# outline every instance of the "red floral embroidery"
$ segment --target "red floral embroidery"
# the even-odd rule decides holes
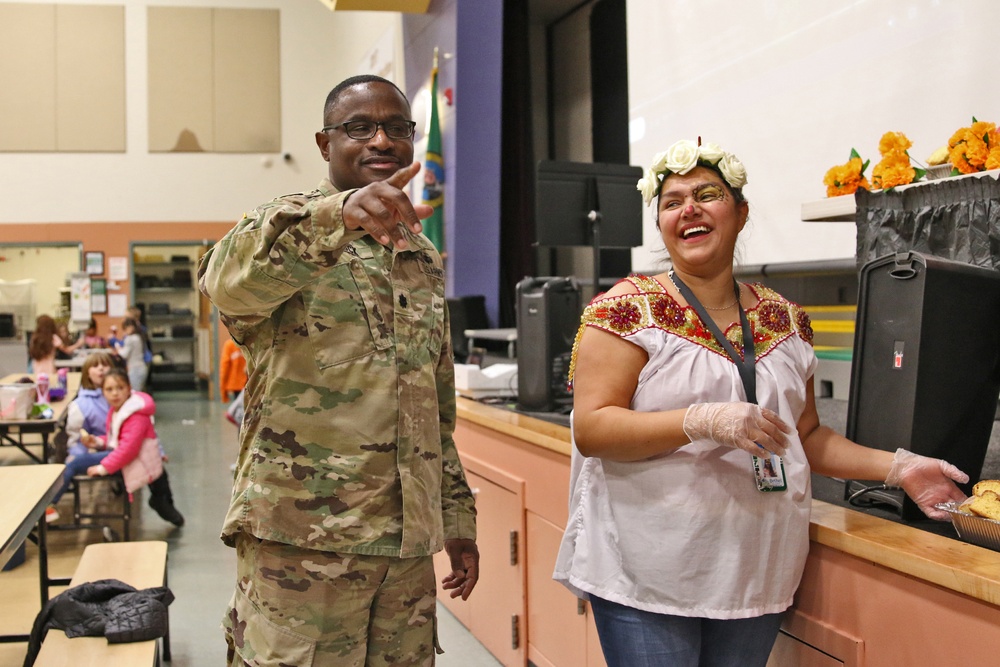
[[[787,308],[779,304],[772,302],[767,302],[762,304],[758,312],[758,322],[770,330],[777,333],[785,333],[789,331],[791,327],[790,317]]]
[[[803,310],[799,310],[796,314],[796,322],[799,335],[802,339],[811,344],[813,343],[814,334],[808,314]]]
[[[611,305],[607,310],[607,319],[610,326],[617,331],[627,331],[631,329],[641,321],[641,313],[638,307],[630,302],[624,301]]]
[[[708,341],[712,341],[717,349],[722,349],[715,340],[714,335],[707,328],[703,326],[701,322],[697,322],[695,325],[691,335],[696,338]]]
[[[666,328],[678,328],[683,326],[686,320],[685,316],[684,309],[671,298],[657,297],[650,297],[650,308],[653,319],[659,325]]]

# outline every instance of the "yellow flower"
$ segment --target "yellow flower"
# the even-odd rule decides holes
[[[872,174],[872,186],[877,189],[886,189],[914,182],[918,177],[917,171],[912,167],[908,154],[903,150],[892,150],[885,154],[883,158],[874,168]]]
[[[949,159],[954,168],[961,174],[968,174],[977,172],[978,168],[970,164],[965,155],[965,144],[962,142],[953,147],[950,152]]]
[[[990,150],[989,155],[985,163],[985,169],[987,170],[1000,169],[1000,144],[996,144]]]
[[[890,153],[895,151],[904,152],[912,146],[912,142],[902,132],[887,132],[881,137],[878,148],[881,155],[885,156]]]
[[[993,149],[1000,146],[1000,136],[995,123],[980,121],[974,118],[972,124],[968,127],[957,130],[949,140],[949,158],[953,166],[959,173],[966,174],[998,167],[988,167],[987,163],[996,164],[996,158],[992,158]]]
[[[829,197],[852,194],[859,188],[870,190],[870,185],[862,173],[866,164],[862,162],[861,157],[853,157],[845,164],[835,166],[829,169],[824,178],[824,183],[827,187],[827,196]]]
[[[974,121],[970,128],[969,128],[972,134],[982,140],[987,135],[991,133],[996,129],[996,125],[993,123],[981,121]]]

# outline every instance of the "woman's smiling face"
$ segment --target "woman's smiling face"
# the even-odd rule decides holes
[[[700,166],[683,175],[671,174],[664,179],[658,200],[658,226],[661,236],[675,266],[697,273],[697,267],[709,264],[732,265],[737,237],[746,223],[748,207],[745,202],[738,202],[718,172]]]

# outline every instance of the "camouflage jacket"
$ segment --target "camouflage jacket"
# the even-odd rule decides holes
[[[453,364],[441,258],[426,237],[406,233],[410,249],[399,251],[381,246],[364,232],[346,230],[342,216],[343,201],[350,192],[338,193],[327,179],[313,193],[282,196],[248,214],[205,255],[199,269],[200,288],[222,312],[222,319],[246,356],[248,377],[240,450],[232,500],[221,538],[231,546],[240,530],[264,539],[325,551],[406,557],[427,555],[442,549],[444,538],[475,538],[475,505],[452,439],[456,412]]]

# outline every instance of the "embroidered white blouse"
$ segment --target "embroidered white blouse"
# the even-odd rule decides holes
[[[749,453],[700,439],[649,461],[623,463],[581,456],[574,445],[572,455],[569,517],[553,576],[581,598],[589,594],[646,611],[692,617],[736,619],[783,611],[791,605],[807,556],[811,491],[809,466],[797,435],[793,432],[783,461],[788,489],[782,492],[758,492]],[[679,409],[700,402],[746,401],[737,368],[691,308],[680,306],[656,280],[642,276],[629,277],[640,293],[596,300],[585,309],[581,327],[599,327],[645,349],[650,359],[641,373],[630,408],[642,412]],[[760,284],[748,285],[760,302],[747,312],[755,343],[758,403],[776,412],[794,428],[805,407],[806,383],[816,369],[810,322],[804,310]],[[738,324],[724,332],[742,355],[742,334]]]

